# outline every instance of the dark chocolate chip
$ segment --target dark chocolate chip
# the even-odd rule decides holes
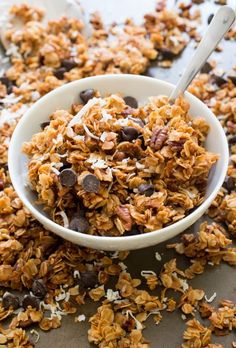
[[[167,60],[171,60],[176,57],[176,53],[175,55],[171,50],[166,49],[162,49],[160,53],[161,59]]]
[[[69,227],[70,229],[78,232],[85,233],[88,231],[90,226],[88,222],[85,217],[81,216],[76,216],[75,218],[74,216],[70,222]]]
[[[40,124],[41,129],[44,130],[50,123],[50,121],[46,121],[48,122],[44,122]]]
[[[38,280],[36,279],[33,283],[32,288],[32,292],[34,295],[35,296],[41,299],[43,299],[45,297],[46,293],[46,289],[44,284],[42,280]]]
[[[130,96],[127,96],[123,98],[126,104],[132,108],[136,109],[137,107],[138,109],[138,103],[136,99],[134,97]]]
[[[66,71],[67,70],[63,67],[61,67],[59,68],[54,71],[54,75],[57,79],[62,80],[64,78],[64,74]]]
[[[144,125],[144,121],[139,118],[131,117],[129,117],[129,119],[136,123],[141,127],[143,128],[145,124]]]
[[[215,75],[212,75],[213,80],[216,85],[220,87],[224,84],[227,83],[227,79],[223,77],[225,76],[224,75],[220,76],[220,75],[213,74]]]
[[[201,71],[201,73],[207,74],[213,69],[212,65],[208,62],[207,62],[202,66]]]
[[[96,176],[92,174],[89,174],[85,175],[82,181],[82,186],[83,188],[86,192],[97,193],[99,192],[100,184],[100,182]]]
[[[65,71],[69,71],[77,66],[77,63],[72,59],[65,59],[61,62],[61,66],[67,70]]]
[[[90,288],[94,288],[97,285],[98,281],[98,276],[96,272],[94,271],[83,271],[85,272],[80,272],[80,278],[78,282],[82,287],[86,289]]]
[[[210,24],[214,16],[214,14],[210,14],[207,20],[207,23]]]
[[[31,306],[32,308],[39,309],[40,300],[36,297],[31,295],[25,295],[22,301],[22,306],[26,311],[27,307]]]
[[[236,135],[233,136],[228,139],[229,144],[236,144]]]
[[[1,192],[4,188],[4,183],[2,179],[0,179],[0,190]]]
[[[9,94],[12,93],[13,84],[12,81],[5,76],[1,77],[0,78],[0,82],[4,85],[5,85],[7,89],[7,93]]]
[[[95,90],[91,88],[84,90],[80,92],[80,97],[83,103],[85,104],[91,99],[95,96]]]
[[[151,184],[142,184],[138,186],[138,189],[139,193],[143,194],[148,197],[149,197],[153,194],[155,190],[154,191],[154,186]]]
[[[228,76],[228,79],[230,79],[236,87],[236,76]]]
[[[121,135],[122,141],[131,141],[137,139],[137,138],[139,134],[138,130],[136,128],[127,126],[128,127],[124,127],[121,131]]]
[[[122,235],[125,236],[129,236],[141,234],[141,232],[137,225],[133,225],[130,231],[124,231],[126,232]]]
[[[59,175],[60,181],[63,186],[70,187],[74,186],[77,181],[77,176],[75,172],[71,169],[63,169]]]
[[[20,306],[20,302],[18,297],[8,292],[5,292],[2,298],[2,304],[4,308],[5,309],[9,309],[11,307],[15,310],[19,308]]]
[[[235,184],[233,178],[230,176],[226,176],[225,181],[224,179],[223,187],[226,188],[229,193],[231,193],[231,191],[235,188]]]

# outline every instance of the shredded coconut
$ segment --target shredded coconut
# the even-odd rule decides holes
[[[213,302],[213,301],[216,297],[217,295],[215,291],[214,294],[209,298],[207,298],[206,294],[204,297],[206,301],[206,302],[210,303]]]
[[[102,112],[102,117],[100,121],[102,121],[107,122],[108,120],[112,119],[112,117],[109,113],[108,114],[106,110],[102,109],[101,114]]]
[[[69,221],[67,216],[65,212],[63,211],[59,211],[61,212],[57,212],[59,213],[57,214],[61,216],[63,220],[63,224],[65,228],[68,228],[69,226]]]
[[[73,277],[76,278],[80,279],[80,272],[77,270],[75,270],[73,274]]]
[[[117,264],[121,267],[122,271],[125,271],[128,267],[122,262],[120,262]]]
[[[186,320],[187,318],[185,314],[182,314],[181,317],[183,320]]]
[[[142,271],[141,272],[141,276],[144,277],[149,277],[147,276],[152,275],[156,276],[156,273],[154,271],[150,270],[144,270]]]
[[[38,342],[40,337],[39,332],[34,329],[33,328],[30,332],[31,334],[36,336],[35,341],[36,344]]]
[[[83,106],[81,110],[76,114],[70,122],[69,121],[68,127],[72,127],[76,124],[82,124],[82,119],[84,116],[90,109],[92,107],[96,104],[99,103],[101,107],[105,105],[106,103],[103,99],[94,97],[95,98],[90,99],[87,104]]]
[[[86,320],[86,318],[84,314],[79,315],[76,319],[76,322],[82,322]]]
[[[83,126],[83,127],[86,133],[92,138],[96,140],[99,140],[99,137],[93,134],[84,123]]]
[[[121,298],[118,291],[114,291],[111,289],[107,289],[107,292],[105,296],[107,299],[107,300],[111,302],[112,301],[118,300],[121,299]]]
[[[100,138],[101,141],[104,142],[105,142],[106,138],[108,133],[104,131],[101,135]]]
[[[131,311],[132,310],[127,310],[126,312],[127,318],[129,314],[135,321],[136,325],[136,329],[138,330],[142,330],[143,326],[142,325],[136,318]]]
[[[162,259],[161,254],[160,256],[159,252],[155,252],[155,257],[157,261],[161,261]]]

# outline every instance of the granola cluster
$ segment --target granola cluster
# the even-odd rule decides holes
[[[203,223],[197,233],[184,234],[180,240],[170,246],[191,263],[184,269],[179,269],[177,260],[173,258],[164,264],[160,254],[155,255],[160,267],[153,270],[143,270],[139,277],[133,277],[126,265],[128,252],[108,253],[82,248],[61,239],[47,231],[32,217],[17,196],[11,184],[7,166],[7,153],[9,141],[17,121],[33,102],[49,91],[66,82],[87,76],[112,72],[129,72],[142,73],[153,58],[158,57],[158,65],[169,66],[172,47],[174,54],[184,49],[189,37],[197,38],[196,30],[191,23],[199,15],[192,13],[191,5],[180,3],[180,15],[173,11],[166,11],[164,2],[159,2],[156,13],[146,16],[144,25],[137,26],[129,20],[121,29],[117,24],[108,29],[104,27],[98,15],[94,15],[91,20],[94,29],[91,36],[86,39],[82,32],[83,22],[65,18],[49,23],[44,27],[40,22],[43,11],[24,5],[12,7],[12,15],[19,17],[24,24],[21,30],[12,29],[7,33],[10,44],[8,52],[11,66],[0,79],[1,114],[0,119],[0,319],[0,346],[6,348],[22,347],[30,348],[41,339],[37,327],[46,331],[60,327],[62,316],[74,313],[76,325],[82,325],[82,321],[89,321],[88,339],[98,347],[121,348],[149,348],[150,344],[143,334],[147,319],[151,317],[157,325],[162,321],[163,312],[178,311],[186,324],[182,347],[201,348],[224,348],[220,343],[214,343],[214,336],[223,336],[235,330],[235,303],[228,300],[221,300],[218,305],[211,303],[218,294],[214,293],[208,298],[203,289],[195,289],[191,283],[192,279],[203,272],[207,265],[216,266],[222,262],[235,266],[236,251],[229,236],[235,236],[236,131],[236,71],[226,74],[216,70],[214,64],[207,63],[202,72],[191,85],[190,91],[204,101],[218,117],[228,137],[231,154],[231,161],[224,185],[208,212],[217,223]],[[159,154],[165,148],[169,133],[162,124],[149,138]],[[82,313],[82,305],[91,301],[100,302],[97,311],[88,318]],[[117,215],[123,225],[128,226],[127,209],[118,209]],[[73,118],[82,106],[77,105],[70,115],[60,115],[60,126],[64,125],[67,118]],[[228,36],[232,41],[235,37],[234,27]],[[139,132],[144,129],[136,124],[132,124]],[[80,135],[85,137],[90,127],[88,123],[87,132]],[[128,108],[122,100],[123,110]],[[114,137],[106,141],[113,144]],[[232,347],[236,347],[236,342],[232,342]],[[200,132],[206,134],[206,128]]]
[[[70,110],[58,110],[50,116],[50,121],[41,132],[34,135],[31,140],[23,145],[23,150],[30,158],[28,165],[28,176],[31,187],[37,192],[40,203],[45,205],[53,219],[76,231],[92,234],[116,236],[134,234],[156,230],[177,221],[185,216],[203,201],[209,172],[218,157],[204,149],[204,141],[209,128],[203,118],[191,119],[188,111],[190,106],[182,97],[177,99],[173,105],[169,105],[167,97],[152,97],[145,105],[138,107],[136,100],[132,97],[121,97],[115,94],[102,98],[97,91],[89,89],[79,94],[85,105],[75,103]]]

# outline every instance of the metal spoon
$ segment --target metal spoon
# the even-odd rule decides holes
[[[216,13],[213,18],[206,32],[196,50],[189,64],[182,75],[175,88],[170,95],[169,99],[172,103],[178,96],[178,95],[184,92],[192,81],[201,68],[207,60],[211,53],[213,52],[220,41],[230,28],[235,20],[235,11],[231,7],[227,6],[222,6]]]

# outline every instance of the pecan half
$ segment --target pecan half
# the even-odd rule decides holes
[[[168,131],[167,127],[162,127],[164,128],[155,129],[152,134],[150,142],[150,147],[154,150],[156,151],[161,149],[168,137]]]
[[[130,214],[129,210],[126,206],[122,205],[121,205],[116,208],[116,213],[119,218],[120,218],[125,229],[127,231],[131,230],[132,226],[132,218]]]
[[[170,147],[175,151],[178,152],[182,150],[183,146],[186,141],[186,139],[181,139],[177,141],[169,141],[167,142]]]

